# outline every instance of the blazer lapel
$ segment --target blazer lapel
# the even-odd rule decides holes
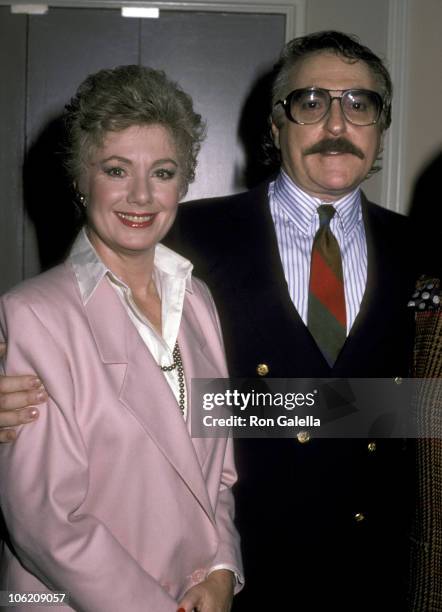
[[[249,193],[250,201],[245,202],[238,209],[237,231],[253,237],[253,243],[249,239],[247,252],[235,253],[232,249],[231,258],[232,278],[236,279],[236,298],[243,308],[248,310],[247,315],[254,323],[253,327],[261,337],[263,346],[272,346],[272,354],[278,363],[284,364],[293,351],[302,351],[307,360],[319,361],[323,366],[328,368],[328,364],[298,312],[291,299],[280,256],[274,224],[270,211],[268,195],[268,183]],[[239,237],[235,244],[243,245]]]
[[[400,262],[395,263],[396,255],[393,248],[390,252],[391,244],[394,243],[395,237],[388,234],[377,220],[375,207],[368,202],[365,195],[361,193],[361,201],[367,245],[367,282],[360,309],[349,335],[348,342],[358,335],[362,328],[375,329],[376,323],[373,318],[378,318],[381,312],[387,318],[389,302],[386,298],[390,293],[395,293],[395,283],[397,279]],[[396,264],[398,269],[394,270]]]
[[[211,379],[220,377],[220,370],[210,352],[206,336],[207,332],[202,329],[195,314],[195,309],[194,298],[192,294],[188,294],[184,304],[183,315],[178,339],[183,361],[187,392],[188,402],[188,417],[187,421],[188,435],[191,436],[192,408],[192,399],[191,395],[192,387],[192,379],[197,378],[202,378]],[[211,446],[213,446],[213,439],[207,437],[205,438],[192,438],[192,442],[199,461],[199,465],[203,466],[208,455]],[[227,377],[227,372],[221,373]],[[191,344],[187,339],[192,338]]]
[[[138,421],[147,434],[154,442],[192,492],[212,522],[214,518],[198,458],[174,396],[165,378],[126,312],[124,307],[116,293],[105,278],[100,283],[86,305],[86,311],[94,338],[103,362],[114,371],[114,364],[120,364],[118,371],[118,378],[121,383],[119,397],[120,401]]]
[[[352,328],[336,363],[345,366],[347,359],[351,362],[353,358],[353,345],[364,346],[367,333],[373,339],[373,334],[381,333],[399,316],[398,305],[405,309],[408,298],[413,288],[407,289],[407,280],[403,273],[409,265],[403,258],[403,249],[400,243],[406,238],[399,234],[395,218],[392,220],[388,212],[368,201],[365,195],[361,192],[361,201],[367,245],[367,282],[360,309]]]

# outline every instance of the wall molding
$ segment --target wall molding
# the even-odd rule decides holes
[[[106,8],[117,9],[123,6],[144,7],[154,7],[163,10],[198,11],[282,14],[286,19],[285,37],[286,41],[305,33],[306,21],[306,0],[290,0],[290,2],[282,2],[278,0],[255,0],[251,2],[235,1],[228,2],[217,0],[192,1],[166,0],[152,1],[138,0],[51,0],[39,3],[38,0],[31,1],[27,0],[0,0],[0,5],[14,6],[35,5],[43,5],[55,8]]]
[[[392,123],[386,135],[385,142],[385,152],[383,158],[382,198],[381,202],[388,208],[397,212],[406,213],[407,195],[404,195],[405,185],[405,156],[408,142],[406,142],[408,110],[408,55],[410,24],[410,0],[389,0],[387,55],[394,90],[392,108]]]

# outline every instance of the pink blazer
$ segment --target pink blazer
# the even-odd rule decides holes
[[[66,263],[12,290],[1,299],[0,323],[4,338],[10,338],[6,363],[7,374],[34,372],[42,378],[50,397],[37,422],[20,429],[16,444],[0,447],[0,500],[15,554],[5,545],[2,557],[0,589],[23,591],[61,590],[70,592],[70,608],[87,612],[176,612],[176,602],[190,586],[201,581],[210,567],[225,563],[242,572],[238,536],[233,524],[234,506],[231,489],[236,479],[231,439],[191,439],[173,394],[109,283],[104,278],[84,307],[70,263]],[[179,339],[189,393],[192,378],[227,376],[219,325],[213,301],[205,285],[194,279],[192,292],[187,291]]]

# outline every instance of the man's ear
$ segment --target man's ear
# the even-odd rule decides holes
[[[279,151],[280,147],[279,129],[273,121],[272,121],[271,125],[271,129],[273,141],[275,146]]]
[[[379,150],[382,151],[383,151],[384,145],[385,131],[384,129],[381,133],[380,138],[380,145]]]
[[[376,160],[377,161],[381,160],[382,158],[383,153],[384,149],[384,145],[385,131],[382,131],[380,135],[378,151],[377,153]],[[381,168],[379,165],[379,169]]]

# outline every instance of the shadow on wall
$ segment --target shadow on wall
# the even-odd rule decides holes
[[[63,167],[62,154],[65,133],[61,117],[57,117],[48,123],[30,148],[23,167],[24,197],[25,206],[30,218],[34,224],[36,230],[41,268],[45,270],[55,265],[64,259],[71,244],[82,223],[78,209],[74,202],[74,191]]]
[[[246,98],[240,117],[238,129],[238,137],[245,152],[245,167],[235,168],[235,180],[236,186],[245,187],[251,189],[274,174],[279,169],[279,159],[271,142],[270,118],[271,108],[271,87],[274,73],[270,71],[261,75],[252,86]]]
[[[416,250],[416,260],[419,266],[419,272],[438,276],[442,275],[442,211],[440,189],[442,170],[442,150],[429,162],[416,181],[411,201],[410,212],[410,217],[413,223],[413,229],[416,239],[415,244],[409,247]]]

